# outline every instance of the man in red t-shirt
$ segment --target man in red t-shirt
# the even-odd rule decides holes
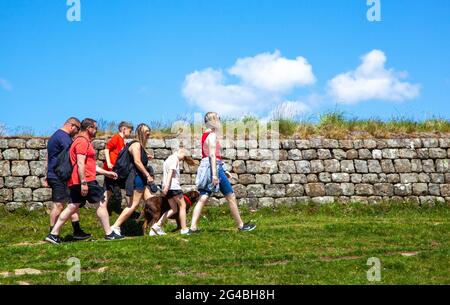
[[[119,133],[115,134],[107,143],[105,149],[105,160],[103,165],[103,169],[107,171],[111,171],[115,164],[117,160],[118,156],[120,152],[125,146],[125,139],[130,137],[133,130],[133,124],[126,122],[121,122],[119,125]],[[106,191],[106,200],[109,214],[111,215],[113,210],[114,211],[119,214],[122,212],[121,205],[122,198],[121,189],[124,189],[126,187],[121,183],[116,180],[105,177],[104,183]],[[111,201],[113,193],[114,195],[114,200]]]
[[[97,205],[97,215],[106,234],[105,239],[112,240],[123,238],[123,236],[119,235],[112,231],[109,221],[109,217],[104,196],[104,189],[100,186],[96,180],[96,172],[112,179],[117,179],[117,174],[111,171],[107,171],[101,168],[96,165],[96,155],[95,150],[91,142],[95,137],[97,130],[97,125],[95,120],[91,119],[84,119],[81,124],[81,131],[71,146],[69,151],[70,155],[70,160],[73,166],[73,172],[67,183],[70,190],[71,201],[60,215],[50,234],[44,240],[54,244],[59,244],[62,242],[59,236],[60,231],[65,222],[81,207],[87,202]]]

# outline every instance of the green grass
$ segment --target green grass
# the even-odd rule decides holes
[[[242,208],[243,219],[255,222],[258,226],[255,231],[241,234],[234,230],[232,220],[226,207],[207,207],[201,222],[202,234],[184,237],[174,234],[156,238],[146,236],[130,237],[120,241],[108,242],[100,240],[103,236],[93,210],[82,209],[81,214],[83,227],[94,234],[93,241],[71,242],[56,246],[40,242],[46,233],[48,217],[43,211],[28,212],[23,210],[10,213],[0,208],[0,284],[14,284],[23,281],[33,284],[71,284],[66,280],[67,258],[74,257],[80,258],[82,271],[81,284],[450,284],[450,250],[449,246],[450,218],[450,209],[449,205],[421,206],[406,203],[373,205],[352,204],[346,205],[323,205],[305,204],[273,209],[262,209],[255,212]],[[367,260],[371,257],[378,257],[381,261],[381,282],[376,283],[367,281]],[[20,268],[32,268],[40,270],[43,274],[2,277],[1,272],[12,272]],[[71,233],[70,224],[64,228],[63,236]],[[414,256],[402,256],[403,252],[412,252]],[[98,270],[104,267],[108,267],[102,273]]]

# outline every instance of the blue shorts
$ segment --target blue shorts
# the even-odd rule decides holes
[[[219,188],[223,195],[227,196],[231,194],[235,192],[234,191],[231,184],[226,175],[224,170],[223,169],[221,161],[217,160],[218,166],[218,177],[220,182],[219,183]],[[200,196],[205,195],[211,195],[211,191],[199,189],[198,191],[199,191]]]
[[[134,181],[134,190],[143,191],[147,185],[139,174],[137,174]]]

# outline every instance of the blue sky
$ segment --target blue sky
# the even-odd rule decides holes
[[[435,115],[449,119],[450,113],[450,0],[415,1],[399,0],[381,0],[381,22],[368,22],[366,0],[239,0],[113,0],[81,0],[81,22],[68,22],[66,0],[0,0],[0,121],[11,130],[18,126],[32,127],[38,134],[49,134],[70,116],[110,120],[129,120],[135,123],[171,120],[187,113],[220,110],[225,115],[239,115],[249,111],[263,117],[268,116],[273,108],[289,101],[301,117],[314,117],[319,113],[336,108],[361,118],[402,116],[421,120]],[[267,65],[282,73],[265,73]],[[280,87],[266,88],[280,80]],[[239,64],[237,59],[246,59]]]

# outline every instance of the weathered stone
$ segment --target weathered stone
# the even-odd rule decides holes
[[[307,196],[314,197],[325,196],[326,194],[325,185],[322,183],[309,183],[305,185],[305,189]]]
[[[433,196],[438,196],[442,195],[440,193],[440,186],[441,184],[430,183],[428,186],[429,194]]]
[[[447,150],[440,148],[430,148],[429,151],[429,157],[433,159],[443,159],[447,158]]]
[[[27,161],[12,161],[12,165],[11,172],[13,176],[27,176],[30,174],[30,170]]]
[[[311,168],[311,172],[314,173],[319,173],[324,171],[324,167],[323,162],[322,160],[314,160],[310,161]]]
[[[317,154],[316,150],[312,149],[307,149],[309,150],[303,150],[302,155],[304,160],[312,160],[317,159]]]
[[[438,139],[434,138],[424,138],[423,137],[422,142],[423,147],[428,148],[432,148],[439,147],[439,143]]]
[[[286,193],[285,190],[285,185],[283,184],[273,184],[271,185],[266,185],[265,188],[265,196],[269,197],[276,198],[284,197]]]
[[[291,160],[301,160],[302,158],[302,152],[298,149],[292,149],[288,151],[288,159]]]
[[[296,140],[295,143],[296,143],[296,147],[299,149],[307,149],[311,148],[310,145],[309,140]]]
[[[321,148],[322,146],[322,140],[323,139],[315,137],[317,138],[311,138],[310,141],[310,147],[313,148]]]
[[[422,163],[420,159],[412,159],[411,162],[411,171],[414,172],[421,172],[422,170]]]
[[[191,174],[181,174],[180,177],[180,183],[183,184],[189,185],[193,182],[195,183],[195,179],[194,181],[191,180]]]
[[[357,159],[359,155],[358,154],[358,150],[354,149],[353,149],[346,151],[346,159],[350,160]]]
[[[335,159],[330,159],[332,160],[325,160],[323,161],[324,167],[324,169],[326,172],[335,173],[340,171],[340,163],[339,161]]]
[[[412,191],[413,195],[420,196],[428,195],[428,184],[426,183],[413,183],[412,186]]]
[[[292,183],[296,183],[299,184],[299,183],[303,184],[307,183],[307,179],[305,174],[292,174],[291,177]]]
[[[0,139],[0,149],[7,149],[8,147],[8,141],[5,139]]]
[[[434,161],[430,159],[428,160],[422,160],[422,164],[423,172],[428,173],[436,172],[435,171]]]
[[[307,183],[314,183],[319,182],[318,177],[316,174],[308,174],[306,175]]]
[[[165,159],[169,157],[172,153],[170,149],[154,149],[153,154],[154,154],[154,158],[159,159]]]
[[[430,174],[431,182],[434,183],[439,183],[441,184],[445,182],[445,178],[443,174],[439,173],[432,173]]]
[[[35,176],[42,177],[46,175],[46,162],[42,161],[31,161],[29,164],[31,172],[31,175]],[[100,163],[101,165],[101,162]]]
[[[232,164],[232,168],[233,172],[237,173],[238,174],[244,173],[246,172],[246,168],[245,161],[239,160],[234,160]]]
[[[332,150],[334,159],[341,160],[347,159],[346,158],[347,154],[346,153],[344,150],[340,149],[334,149]]]
[[[382,161],[381,159],[381,164],[382,172],[387,173],[393,173],[395,172],[395,168],[393,163],[392,160],[388,159],[383,159]]]
[[[277,173],[278,171],[278,165],[277,161],[273,160],[265,160],[261,162],[261,172],[263,173],[270,174]]]
[[[364,146],[362,147],[369,149],[373,149],[377,147],[377,142],[375,140],[371,139],[365,139],[363,140]]]
[[[35,139],[30,139],[26,141],[26,147],[32,149],[43,149],[47,147],[47,144],[45,139],[39,138],[33,138]]]
[[[377,159],[381,160],[383,158],[382,155],[382,151],[378,149],[374,149],[372,152],[372,157],[373,159]]]
[[[39,158],[39,152],[38,150],[28,149],[21,149],[20,152],[20,159],[23,160],[38,160]]]
[[[353,141],[351,140],[339,140],[339,148],[344,149],[351,149],[355,148],[353,146]]]
[[[9,176],[11,175],[10,162],[8,161],[0,161],[0,176],[2,177]]]
[[[250,159],[257,160],[269,160],[273,159],[273,154],[271,150],[267,149],[250,149],[249,151],[249,155]]]
[[[386,176],[386,182],[389,183],[400,183],[400,175],[398,174],[389,174],[387,175]]]
[[[394,194],[400,196],[408,196],[412,194],[412,184],[395,184],[394,187]]]
[[[162,160],[152,159],[154,160],[150,160],[149,163],[153,168],[155,172],[155,174],[162,174],[163,172],[163,165],[164,161]],[[180,170],[182,168],[182,172],[185,173],[196,173],[196,169],[192,166],[193,167],[189,166],[186,162],[182,162],[182,167],[180,166]]]
[[[450,138],[448,137],[444,138],[440,138],[439,141],[439,146],[442,148],[450,148]]]
[[[166,146],[165,141],[162,139],[149,139],[148,144],[147,142],[147,147],[150,148],[165,148]]]
[[[411,172],[411,163],[409,159],[395,159],[394,162],[395,171],[398,173],[406,173]]]
[[[297,172],[295,164],[295,162],[290,160],[291,161],[280,161],[278,162],[279,168],[279,173],[295,173]]]
[[[295,140],[291,140],[287,139],[288,140],[284,140],[280,141],[281,143],[282,148],[285,149],[292,149],[296,148],[296,145]]]
[[[440,191],[442,196],[449,197],[450,197],[450,184],[441,184],[440,187]]]
[[[247,197],[247,190],[246,186],[239,184],[233,186],[233,189],[237,198],[243,198]]]
[[[354,160],[354,162],[355,168],[357,173],[368,173],[368,168],[367,161],[363,160]]]
[[[361,183],[362,181],[362,175],[360,174],[352,173],[354,174],[350,174],[350,181],[353,183],[358,184],[356,183]]]
[[[417,157],[417,152],[413,149],[399,149],[399,157],[405,159],[413,159]]]
[[[339,141],[334,139],[322,139],[322,147],[327,149],[334,148],[339,148]]]
[[[247,172],[253,174],[257,174],[262,173],[261,162],[262,161],[254,161],[248,160],[250,161],[246,161],[246,164]]]
[[[378,176],[378,182],[381,183],[388,183],[387,178],[387,174],[383,173],[379,173]]]
[[[342,192],[341,185],[338,183],[327,183],[325,186],[326,195],[329,196],[338,196],[343,195]]]
[[[251,184],[255,184],[255,176],[251,174],[240,174],[238,180],[239,183],[242,184],[246,185]]]
[[[12,200],[13,192],[11,189],[4,188],[0,188],[0,202],[7,202]]]
[[[263,185],[259,184],[250,184],[252,185],[247,185],[247,196],[250,198],[263,197],[265,193],[265,191]]]
[[[374,194],[373,187],[373,185],[372,184],[368,184],[363,183],[355,185],[355,194],[358,195],[369,196]]]
[[[318,204],[330,204],[335,202],[335,198],[332,196],[321,196],[319,197],[315,197],[311,198],[312,202]]]
[[[39,160],[42,161],[46,161],[47,159],[47,150],[45,149],[41,149],[43,150],[39,150]]]
[[[392,149],[388,148],[390,149],[384,149],[382,150],[382,154],[383,158],[388,159],[395,159],[399,157],[398,154],[398,149]]]
[[[371,159],[372,159],[372,154],[370,150],[366,149],[359,149],[358,154],[359,152],[359,158],[362,159],[366,159],[364,160]]]
[[[354,138],[353,143],[354,148],[358,150],[364,147],[364,141],[361,139],[355,139]]]
[[[374,195],[381,196],[392,196],[394,193],[394,189],[392,184],[388,183],[377,183],[375,184],[374,185]]]
[[[332,181],[337,182],[349,182],[350,180],[350,175],[347,173],[332,173]]]
[[[232,160],[235,160],[237,155],[237,153],[236,149],[228,148],[229,149],[224,149],[224,154],[223,154],[225,158]]]
[[[363,174],[362,177],[362,183],[370,183],[372,184],[377,183],[379,182],[378,175],[376,174],[371,173],[369,174]]]
[[[429,174],[423,173],[419,173],[418,176],[418,181],[422,183],[427,183],[431,182],[431,179]]]
[[[331,182],[331,174],[327,172],[321,172],[323,173],[319,173],[319,181],[322,182],[327,183]]]
[[[33,191],[33,201],[47,201],[51,200],[51,195],[52,193],[50,188],[41,188]]]
[[[7,188],[19,188],[23,187],[23,178],[21,177],[15,177],[11,176],[9,177],[5,177],[5,183],[4,183]]]
[[[446,173],[450,172],[450,164],[449,159],[439,159],[435,161],[436,167],[436,171],[442,173]]]
[[[274,174],[271,179],[272,183],[277,184],[282,184],[289,183],[291,182],[291,178],[289,174]]]
[[[100,150],[105,149],[106,144],[106,140],[102,139],[97,139],[92,141],[92,144],[95,150]]]
[[[273,207],[275,202],[274,198],[270,197],[262,197],[264,198],[259,198],[259,200],[258,207],[261,208]]]
[[[26,146],[26,140],[22,139],[9,139],[8,142],[8,147],[11,148],[25,148]]]
[[[341,162],[340,160],[341,166],[341,171],[347,173],[354,173],[355,171],[353,160],[342,160]]]
[[[296,169],[297,169],[297,173],[306,174],[311,173],[311,166],[309,161],[303,160],[301,161],[295,161]]]
[[[44,208],[44,206],[42,202],[27,202],[26,205],[27,209],[30,211],[40,210]]]
[[[418,175],[415,173],[404,173],[400,174],[400,179],[401,183],[405,184],[412,183],[417,183],[418,181]]]
[[[18,149],[14,149],[16,148],[12,149],[7,149],[2,152],[3,158],[6,160],[19,160],[20,157]]]
[[[418,149],[416,150],[417,154],[417,157],[420,159],[428,159],[429,157],[429,152],[428,148],[420,148],[422,149]]]
[[[355,191],[355,185],[352,183],[341,183],[341,185],[342,195],[349,196],[354,195]]]
[[[329,149],[318,149],[317,152],[318,158],[322,160],[329,159],[331,159],[331,153]]]
[[[271,184],[271,175],[269,174],[256,174],[255,179],[256,177],[256,184],[262,184],[267,185]]]
[[[11,212],[12,212],[18,209],[23,207],[24,205],[24,203],[22,202],[7,202],[5,206],[8,211]]]
[[[2,177],[0,177],[0,189],[3,188],[4,188],[4,178]]]
[[[32,193],[31,189],[27,188],[18,188],[14,189],[14,201],[21,201],[25,202],[33,200],[32,199]]]

